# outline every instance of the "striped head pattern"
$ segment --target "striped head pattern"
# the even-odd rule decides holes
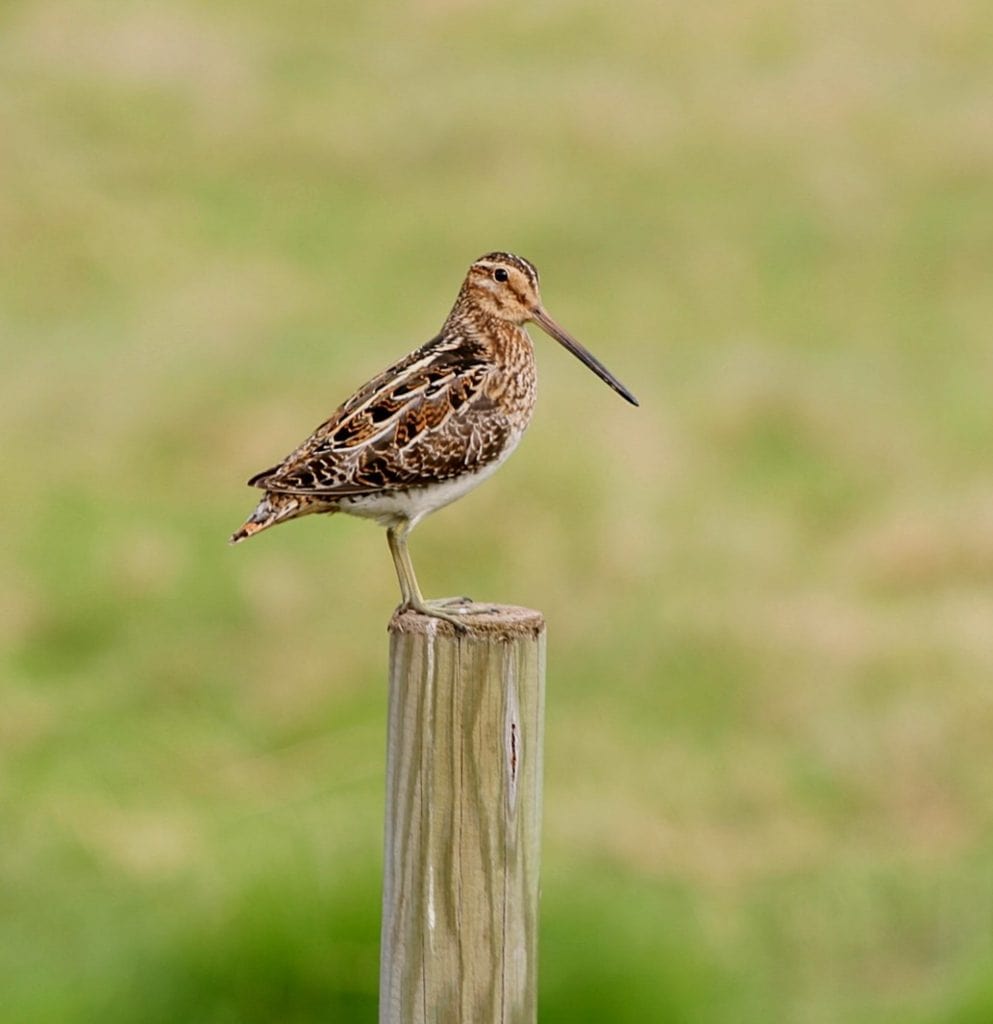
[[[593,372],[631,404],[638,405],[637,399],[606,367],[574,338],[553,320],[543,307],[539,293],[537,269],[527,260],[506,252],[493,252],[479,258],[471,265],[450,318],[482,313],[488,317],[521,326],[528,322],[533,322],[585,364]]]
[[[513,254],[501,252],[493,252],[479,258],[470,266],[463,288],[463,295],[487,315],[520,325],[533,318],[534,310],[541,307],[537,270],[529,261]]]

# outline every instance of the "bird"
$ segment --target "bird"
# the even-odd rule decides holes
[[[253,476],[247,484],[264,492],[254,511],[229,540],[235,545],[275,525],[315,513],[343,513],[370,519],[384,525],[401,592],[401,608],[444,620],[465,631],[463,616],[481,607],[464,598],[425,600],[416,578],[407,543],[409,532],[427,515],[457,500],[491,476],[515,450],[531,419],[536,397],[535,348],[524,326],[532,322],[567,349],[624,399],[636,407],[639,401],[604,365],[550,317],[541,301],[538,272],[530,261],[507,252],[490,252],[471,263],[454,305],[436,336],[362,386],[279,464]]]

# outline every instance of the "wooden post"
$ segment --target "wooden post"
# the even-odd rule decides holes
[[[545,656],[544,618],[537,612],[510,605],[466,617],[467,632],[459,636],[447,622],[410,612],[395,615],[390,624],[390,674],[384,879],[379,1024],[533,1024],[536,1020],[536,972]]]

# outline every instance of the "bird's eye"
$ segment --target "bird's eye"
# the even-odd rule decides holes
[[[504,283],[508,281],[508,272],[503,268],[498,268],[493,271],[493,278],[498,282]]]

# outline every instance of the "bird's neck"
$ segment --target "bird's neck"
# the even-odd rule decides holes
[[[483,349],[491,359],[503,358],[522,349],[531,350],[531,341],[523,326],[488,314],[474,304],[462,304],[457,302],[442,328],[442,333],[461,337],[474,346]]]

